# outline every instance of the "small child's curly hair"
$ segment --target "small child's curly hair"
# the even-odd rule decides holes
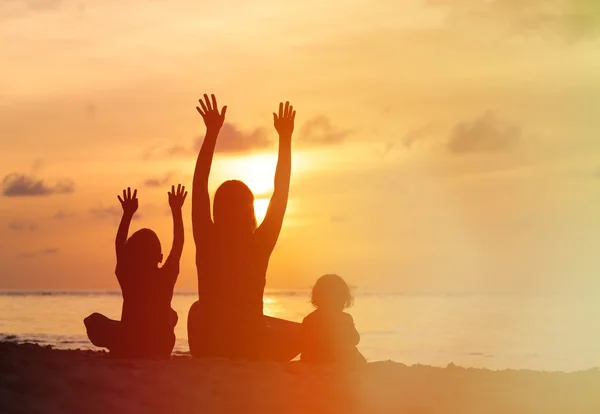
[[[338,307],[341,309],[349,308],[353,305],[354,299],[346,282],[339,276],[335,274],[326,274],[318,279],[313,287],[311,297],[311,302],[316,308],[323,307]]]

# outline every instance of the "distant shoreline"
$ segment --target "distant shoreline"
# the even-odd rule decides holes
[[[396,296],[419,297],[456,297],[479,296],[506,296],[525,297],[530,296],[534,297],[555,296],[597,296],[597,292],[591,291],[571,292],[573,291],[561,292],[484,292],[470,291],[462,292],[414,292],[398,291],[370,290],[354,288],[354,294],[361,296]],[[50,295],[121,295],[121,291],[117,289],[51,289],[0,289],[0,295],[9,296],[30,296],[37,295],[41,296]],[[265,289],[265,295],[280,295],[299,296],[305,294],[309,297],[310,293],[310,288],[294,289],[273,289]],[[174,294],[184,296],[197,295],[197,291],[193,290],[175,290]]]

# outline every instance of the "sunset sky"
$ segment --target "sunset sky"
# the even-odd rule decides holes
[[[0,272],[0,289],[116,289],[114,238],[121,211],[116,195],[126,186],[137,187],[140,207],[131,231],[147,226],[158,232],[166,256],[173,235],[166,193],[172,183],[191,187],[191,176],[205,127],[195,107],[203,93],[215,93],[220,105],[229,105],[218,145],[210,183],[211,193],[224,179],[241,178],[255,191],[257,212],[264,211],[272,186],[278,146],[271,116],[280,101],[289,100],[297,110],[289,209],[268,273],[267,288],[306,288],[321,274],[336,272],[360,288],[407,292],[520,291],[600,290],[600,6],[596,0],[415,0],[279,1],[39,0],[0,0]],[[186,240],[177,290],[195,290],[196,280],[189,197],[184,209]]]

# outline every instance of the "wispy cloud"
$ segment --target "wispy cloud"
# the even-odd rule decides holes
[[[268,128],[260,127],[248,132],[243,131],[233,124],[225,123],[221,129],[215,149],[215,153],[228,154],[245,154],[260,151],[274,146],[277,142],[269,138]],[[341,144],[353,131],[338,128],[334,126],[328,117],[320,115],[308,120],[298,128],[297,136],[299,142],[311,146]],[[198,137],[189,144],[183,144],[179,143],[168,146],[155,145],[144,152],[142,160],[197,156],[205,137]],[[164,184],[163,180],[152,178],[145,183],[149,186],[158,186]]]
[[[58,220],[62,220],[70,218],[75,217],[76,214],[72,212],[67,212],[63,210],[58,210],[52,217],[53,219]]]
[[[36,224],[22,221],[18,220],[14,220],[8,223],[8,227],[10,230],[17,231],[35,231],[37,227]]]
[[[2,195],[9,197],[44,196],[47,196],[55,194],[65,194],[74,192],[75,186],[73,180],[62,180],[53,185],[46,184],[43,179],[39,179],[19,173],[13,173],[8,175],[3,179],[2,186]]]
[[[312,145],[322,145],[341,144],[351,133],[351,131],[338,128],[334,126],[329,118],[323,115],[319,115],[310,119],[301,126],[299,133],[299,141]]]
[[[144,180],[143,185],[145,187],[153,188],[162,187],[168,185],[173,178],[174,174],[172,173],[167,173],[161,177],[151,177]]]
[[[23,258],[30,259],[35,258],[41,256],[45,256],[54,255],[58,254],[59,250],[58,248],[47,248],[45,249],[36,251],[26,252],[22,252],[17,255],[18,257]]]
[[[427,125],[417,128],[411,130],[402,137],[401,141],[403,146],[408,149],[412,148],[414,144],[425,139],[432,133],[433,129],[432,124],[427,124]]]
[[[505,121],[497,119],[492,112],[488,112],[483,115],[473,120],[459,123],[453,128],[446,144],[448,151],[454,154],[460,154],[480,152],[498,152],[506,150],[512,147],[520,138],[522,134],[521,128]]]
[[[88,211],[91,217],[98,220],[113,219],[118,219],[122,217],[123,211],[121,207],[114,205],[110,206],[105,206],[107,207],[101,206],[92,208]],[[132,220],[137,220],[141,218],[141,216],[139,213],[135,213]]]
[[[226,122],[221,129],[214,152],[225,153],[247,153],[263,149],[269,147],[272,143],[267,137],[267,132],[266,128],[257,128],[249,132],[242,131],[236,126]],[[196,156],[202,144],[204,137],[198,137],[189,144],[176,144],[169,146],[155,146],[147,150],[142,157],[144,160],[165,158]]]
[[[122,216],[123,212],[121,208],[117,206],[110,206],[106,207],[100,207],[90,208],[89,212],[91,216],[97,219],[115,218],[119,218]]]

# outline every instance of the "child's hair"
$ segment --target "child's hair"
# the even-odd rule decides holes
[[[338,307],[341,309],[352,307],[354,299],[346,282],[339,276],[335,274],[326,274],[318,279],[312,289],[311,302],[316,308],[329,306]]]
[[[134,259],[152,264],[158,264],[162,259],[162,250],[160,241],[155,232],[147,228],[143,228],[132,234],[126,242],[125,246],[125,250],[128,256]]]

